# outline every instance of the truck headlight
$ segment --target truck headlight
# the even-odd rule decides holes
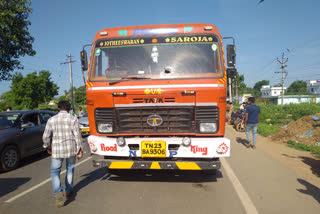
[[[110,123],[99,123],[98,126],[98,131],[101,133],[111,133],[113,131],[112,124]]]
[[[217,130],[217,124],[215,123],[200,123],[200,132],[208,133],[209,132],[216,132]]]

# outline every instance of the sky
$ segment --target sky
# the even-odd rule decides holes
[[[262,80],[270,80],[270,85],[281,83],[281,74],[276,72],[281,71],[277,58],[281,61],[282,52],[288,60],[286,69],[287,73],[284,86],[288,87],[293,81],[300,80],[320,79],[320,15],[319,11],[320,1],[316,0],[265,0],[260,5],[258,0],[163,0],[159,1],[147,0],[58,0],[52,1],[46,0],[31,0],[33,12],[28,19],[32,22],[28,29],[35,40],[33,46],[37,53],[34,57],[27,56],[20,58],[25,69],[20,71],[25,77],[29,72],[48,70],[52,73],[52,79],[59,87],[59,95],[63,95],[65,90],[70,90],[69,69],[68,64],[60,64],[67,61],[67,55],[72,54],[74,62],[72,66],[74,87],[84,86],[81,70],[80,55],[83,45],[92,43],[94,37],[97,31],[106,28],[156,24],[193,23],[208,23],[216,25],[222,36],[233,36],[236,41],[236,64],[239,74],[243,74],[248,87],[253,87],[256,82]],[[11,81],[1,81],[0,86],[0,94],[10,90]],[[229,43],[225,39],[224,44]]]

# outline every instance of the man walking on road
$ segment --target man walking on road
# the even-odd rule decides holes
[[[250,147],[250,145],[254,150],[256,147],[256,137],[258,125],[258,123],[260,119],[260,107],[255,105],[254,102],[255,102],[255,98],[254,97],[250,97],[249,99],[248,97],[248,104],[249,104],[245,112],[245,119],[244,124],[245,122],[245,127],[247,139],[249,142],[248,147]],[[253,141],[252,146],[251,144],[250,131],[252,128]]]
[[[51,168],[51,176],[53,188],[54,193],[56,197],[56,207],[63,207],[66,200],[65,196],[70,198],[72,194],[74,170],[76,159],[80,159],[83,155],[81,147],[81,136],[78,121],[76,117],[69,114],[71,106],[68,101],[60,101],[58,104],[59,113],[48,120],[46,126],[43,136],[43,147],[47,149],[48,153],[52,155]],[[61,184],[60,178],[60,174],[62,165],[64,159],[66,159],[66,167],[67,171],[65,181],[65,195],[64,194],[64,189]]]

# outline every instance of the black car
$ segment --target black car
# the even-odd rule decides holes
[[[19,164],[21,159],[31,155],[45,151],[43,145],[42,136],[45,129],[46,123],[50,117],[51,117],[57,113],[52,111],[42,110],[23,110],[19,111],[0,112],[0,170],[4,171],[8,171],[16,168]]]

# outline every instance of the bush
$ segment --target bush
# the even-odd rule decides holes
[[[281,127],[290,123],[291,121],[300,119],[302,117],[314,114],[320,112],[320,105],[311,103],[302,103],[300,104],[279,105],[265,104],[259,104],[261,111],[259,128],[258,129],[258,133],[264,136],[268,136],[273,134],[279,131]],[[268,118],[268,122],[266,121]]]
[[[320,112],[320,104],[316,104],[312,103],[313,104],[307,103],[302,103],[300,104],[296,104],[284,105],[283,108],[287,113],[293,115],[293,119],[296,120],[300,119],[301,117],[311,115]]]

